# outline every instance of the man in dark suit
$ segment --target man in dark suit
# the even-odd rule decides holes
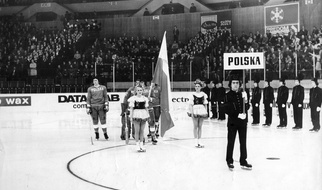
[[[271,79],[266,79],[265,83],[265,87],[263,91],[263,100],[265,115],[266,119],[264,124],[262,125],[265,126],[270,126],[272,122],[272,110],[274,99],[274,90],[270,85]]]
[[[206,85],[203,89],[202,87],[202,91],[207,94],[208,98],[207,101],[208,101],[207,108],[208,118],[209,116],[209,106],[211,95],[211,90],[213,87],[213,82],[208,79],[205,80],[205,85]]]
[[[280,87],[278,88],[277,97],[277,102],[280,121],[280,124],[276,127],[281,128],[287,127],[287,109],[286,105],[288,98],[289,94],[289,90],[288,87],[285,86],[285,78],[281,78],[280,81]]]
[[[150,16],[150,12],[149,12],[148,8],[145,8],[145,10],[143,14],[143,16]]]
[[[211,90],[211,94],[210,92],[211,96],[210,99],[211,105],[211,109],[212,115],[211,119],[217,119],[218,117],[218,106],[217,102],[218,96],[217,88],[216,86],[217,82],[215,79],[213,87]]]
[[[218,115],[218,120],[225,120],[225,112],[223,108],[225,95],[226,94],[226,90],[222,85],[222,81],[219,81],[217,85],[217,101],[219,116]]]
[[[301,129],[302,127],[303,109],[304,91],[304,87],[302,86],[301,85],[302,76],[300,74],[295,81],[295,86],[293,87],[291,103],[293,106],[293,115],[295,126],[294,125],[293,129]]]
[[[322,99],[322,92],[321,88],[318,87],[319,83],[317,78],[313,78],[312,81],[312,87],[310,90],[310,97],[309,104],[311,112],[311,119],[313,126],[313,128],[309,130],[313,132],[318,132],[320,129],[320,115]]]
[[[177,42],[178,44],[179,40],[179,32],[180,34],[179,30],[175,24],[173,31],[173,36],[174,42]]]
[[[259,88],[259,84],[260,80],[257,76],[254,80],[254,86],[253,90],[251,103],[252,105],[252,111],[253,120],[252,125],[258,125],[260,122],[260,111],[259,109],[261,97],[261,89]]]
[[[231,171],[234,167],[233,163],[234,161],[233,159],[234,145],[237,132],[239,137],[240,147],[240,157],[239,162],[242,168],[248,169],[252,169],[252,165],[247,162],[247,150],[246,146],[247,130],[247,110],[249,109],[249,105],[246,92],[241,90],[241,82],[238,75],[231,75],[229,83],[230,91],[225,94],[224,103],[224,108],[225,112],[228,116],[227,126],[228,130],[226,160],[228,166]]]
[[[194,3],[191,3],[190,11],[188,12],[192,13],[196,12],[196,5],[195,7]]]

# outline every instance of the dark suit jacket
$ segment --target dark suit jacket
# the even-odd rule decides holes
[[[292,97],[291,104],[294,106],[296,106],[300,104],[303,104],[304,96],[304,87],[299,85],[298,85],[294,87],[293,88]]]
[[[257,87],[253,89],[253,93],[251,103],[254,104],[258,103],[259,105],[261,98],[261,89],[258,87]]]
[[[221,87],[217,89],[217,99],[218,97],[217,101],[222,102],[223,102],[225,98],[226,90],[224,87]]]
[[[230,91],[226,93],[224,101],[224,107],[225,113],[229,116],[228,118],[229,122],[238,125],[247,123],[247,119],[243,120],[237,117],[241,113],[243,113],[243,102],[242,95],[241,91],[236,92],[231,90]],[[249,103],[245,103],[245,112],[247,115],[247,110],[250,108]]]
[[[265,104],[269,103],[273,103],[274,99],[274,91],[272,87],[270,86],[266,87],[265,87],[263,91],[263,103]]]
[[[313,88],[311,88],[310,91],[310,98],[309,105],[311,108],[314,107],[312,108],[317,107],[321,107],[322,99],[322,92],[321,88],[317,87]]]
[[[277,101],[276,100],[277,104],[286,104],[287,101],[289,96],[289,89],[285,86],[281,86],[278,88]]]

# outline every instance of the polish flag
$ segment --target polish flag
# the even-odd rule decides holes
[[[161,46],[157,63],[154,73],[153,78],[151,83],[159,85],[161,89],[160,105],[161,107],[161,118],[160,122],[161,133],[161,137],[163,137],[166,131],[173,127],[174,125],[173,121],[169,112],[171,100],[170,93],[171,93],[169,71],[168,61],[167,50],[166,37],[166,33],[165,31],[163,38]]]

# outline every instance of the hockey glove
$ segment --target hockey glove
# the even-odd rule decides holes
[[[105,104],[103,108],[103,109],[105,113],[109,111],[109,105],[107,104]]]
[[[92,108],[91,107],[87,107],[86,110],[87,114],[91,114],[92,112]]]

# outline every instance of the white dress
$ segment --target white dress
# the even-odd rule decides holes
[[[145,121],[150,117],[148,112],[147,109],[149,105],[149,103],[148,98],[142,95],[141,97],[135,96],[133,96],[128,99],[130,109],[131,108],[133,108],[133,116],[132,114],[133,120],[141,120]]]
[[[193,92],[190,97],[189,100],[189,104],[192,105],[193,114],[197,116],[198,117],[208,117],[208,113],[205,106],[206,105],[208,104],[208,99],[207,101],[208,95],[203,92]],[[189,112],[190,114],[190,109]]]

